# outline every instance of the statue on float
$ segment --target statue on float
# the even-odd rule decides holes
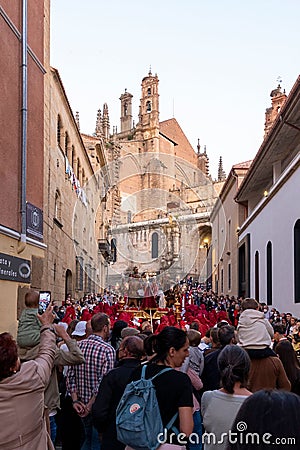
[[[141,306],[141,308],[146,310],[149,309],[155,309],[157,308],[156,297],[157,297],[159,288],[155,277],[151,280],[148,273],[145,274],[144,294]]]
[[[138,272],[138,267],[134,266],[132,274],[129,274],[128,285],[128,305],[131,306],[132,304],[136,307],[138,307],[140,302],[139,301],[143,296],[144,295],[142,279]]]
[[[129,274],[128,283],[128,306],[140,307],[141,309],[145,310],[161,308],[165,308],[166,303],[164,293],[161,286],[157,282],[156,278],[156,274],[152,273],[145,272],[141,275],[139,274],[137,265],[133,269],[132,273]]]

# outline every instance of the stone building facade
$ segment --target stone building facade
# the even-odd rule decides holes
[[[241,268],[247,266],[245,262],[250,256],[247,239],[239,243],[240,226],[244,223],[248,213],[248,208],[245,208],[245,204],[236,202],[236,197],[244,179],[250,170],[252,161],[247,161],[233,166],[225,182],[211,214],[210,218],[212,226],[211,256],[212,260],[212,284],[213,290],[219,294],[227,294],[236,296],[241,295],[250,295],[248,268],[245,272]],[[271,106],[266,109],[265,115],[264,140],[268,142],[268,136],[286,102],[287,96],[285,92],[279,84],[276,89],[273,89],[270,94],[271,100]],[[255,190],[259,191],[261,196],[264,191],[261,186],[262,182],[257,180],[257,186]],[[222,179],[222,160],[220,159],[218,178]]]
[[[69,103],[66,92],[58,71],[50,66],[50,6],[48,1],[45,11],[45,64],[44,89],[45,93],[44,110],[44,170],[43,174],[44,182],[43,196],[44,210],[44,241],[47,246],[40,284],[41,289],[51,291],[52,299],[60,303],[69,294],[78,299],[86,293],[102,291],[107,271],[105,259],[98,250],[99,239],[105,234],[103,219],[105,212],[105,205],[102,201],[105,181],[100,172],[100,168],[106,165],[103,143],[98,140],[94,149],[84,145],[83,138],[80,132],[79,113],[74,114]]]
[[[108,213],[107,218],[109,241],[107,245],[116,250],[108,269],[108,285],[114,285],[122,282],[122,276],[131,272],[136,265],[141,272],[153,272],[173,282],[189,274],[204,281],[207,274],[206,262],[207,250],[202,244],[203,239],[211,240],[210,214],[224,181],[223,170],[221,180],[213,181],[209,174],[209,162],[206,149],[202,151],[198,141],[196,153],[175,118],[159,122],[159,81],[157,75],[152,75],[151,71],[143,78],[141,86],[141,95],[137,125],[133,120],[132,95],[126,90],[120,97],[121,112],[119,133],[114,126],[112,136],[107,132],[108,110],[105,104],[102,113],[98,111],[94,138],[84,135],[83,139],[87,149],[93,140],[104,141],[106,158],[109,163],[106,172],[113,181],[106,195]]]
[[[0,332],[7,331],[15,335],[17,323],[17,316],[24,297],[24,292],[30,287],[40,289],[40,271],[43,261],[45,248],[42,225],[43,221],[43,170],[44,160],[43,149],[44,131],[43,124],[45,59],[44,38],[44,7],[47,8],[47,1],[31,0],[26,11],[22,7],[22,2],[12,2],[8,0],[0,0],[1,47],[0,58],[1,71],[0,84],[1,88],[0,119],[1,134],[0,139],[0,177],[1,181],[0,198],[1,205],[0,218]],[[22,23],[28,24],[23,28]]]
[[[255,298],[261,302],[265,302],[270,308],[275,307],[281,312],[290,312],[296,317],[300,317],[300,220],[299,197],[300,175],[300,75],[296,81],[284,104],[277,115],[269,132],[262,143],[247,174],[237,192],[236,199],[240,207],[244,209],[244,215],[241,219],[239,225],[238,259],[239,263],[239,294]]]
[[[45,240],[47,248],[42,280],[42,288],[52,292],[53,299],[59,302],[63,301],[68,293],[78,299],[86,293],[95,292],[100,292],[105,283],[105,261],[98,250],[98,242],[105,234],[105,228],[103,222],[105,206],[102,200],[104,189],[104,181],[99,168],[106,165],[103,146],[99,139],[95,145],[85,146],[79,130],[80,125],[78,114],[74,117],[65,92],[61,79],[57,70],[50,67],[46,77],[45,126],[44,210],[45,230]]]
[[[237,296],[239,292],[238,287],[238,239],[239,225],[244,219],[245,210],[242,206],[235,202],[235,197],[240,186],[249,169],[252,161],[247,161],[233,166],[225,182],[213,209],[210,218],[212,229],[211,250],[211,267],[212,289],[218,294],[228,294],[231,296]]]

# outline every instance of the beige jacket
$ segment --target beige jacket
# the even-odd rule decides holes
[[[1,450],[21,449],[22,450],[45,450],[53,447],[46,429],[46,425],[43,417],[44,409],[44,391],[49,379],[51,372],[56,350],[56,342],[54,333],[46,329],[41,335],[38,355],[35,360],[27,362],[21,365],[20,371],[12,376],[0,381],[0,446]]]
[[[264,318],[264,313],[260,311],[251,309],[247,309],[241,313],[238,324],[237,328],[238,340],[238,345],[248,349],[262,349],[271,346],[271,340],[274,334],[273,328],[268,320]]]
[[[45,391],[45,406],[48,408],[49,412],[53,411],[60,407],[60,401],[58,384],[56,371],[55,367],[59,366],[70,365],[76,365],[85,362],[85,360],[82,352],[78,346],[76,341],[71,339],[65,342],[69,350],[70,351],[65,351],[57,347],[56,346],[56,350],[54,360],[54,367],[51,373],[50,379]],[[36,346],[31,349],[27,349],[19,348],[19,354],[21,362],[31,360],[36,358],[38,354],[39,350],[39,346]]]

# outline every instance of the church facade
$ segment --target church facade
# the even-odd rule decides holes
[[[209,161],[205,147],[202,152],[198,141],[197,151],[194,150],[175,118],[163,121],[159,120],[159,76],[151,74],[151,69],[141,84],[141,96],[137,123],[133,120],[132,95],[126,90],[120,97],[121,108],[120,125],[120,132],[115,126],[111,135],[107,132],[108,114],[107,104],[103,106],[103,113],[98,112],[95,136],[106,141],[106,158],[109,163],[105,170],[113,182],[105,194],[105,198],[110,212],[108,219],[108,239],[106,244],[111,250],[110,263],[108,269],[107,284],[113,286],[122,284],[127,274],[132,273],[134,267],[138,268],[139,272],[155,273],[160,283],[165,287],[183,278],[188,274],[205,283],[209,270],[207,262],[208,251],[207,246],[211,237],[210,214],[224,181],[224,172],[220,180],[214,182],[209,175]],[[83,140],[88,145],[88,136],[83,135]]]

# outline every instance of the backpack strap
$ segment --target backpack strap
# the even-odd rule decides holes
[[[142,369],[141,375],[141,379],[145,379],[145,377],[147,365],[144,365]]]
[[[174,370],[170,367],[166,367],[151,378],[150,377],[151,381],[157,377],[165,372],[172,370]],[[147,364],[145,364],[144,366],[143,364],[141,375],[141,379],[145,379],[146,372],[147,366]]]
[[[174,425],[174,423],[176,419],[178,416],[178,412],[175,413],[175,414],[170,420],[167,424],[165,428],[168,430],[172,429],[171,430],[176,434],[177,437],[179,435],[179,431]]]
[[[168,371],[173,370],[171,367],[167,367],[165,368],[159,372],[151,378],[152,381],[159,376]]]
[[[166,428],[167,430],[172,429],[173,432],[177,435],[179,434],[179,430],[174,426],[173,426],[175,421],[178,416],[178,412],[175,413],[175,414],[170,420],[166,426]],[[173,370],[171,367],[166,367],[158,373],[151,378],[151,381],[160,375],[168,371]],[[144,365],[142,369],[141,379],[145,379],[145,377],[146,369],[147,365]]]

